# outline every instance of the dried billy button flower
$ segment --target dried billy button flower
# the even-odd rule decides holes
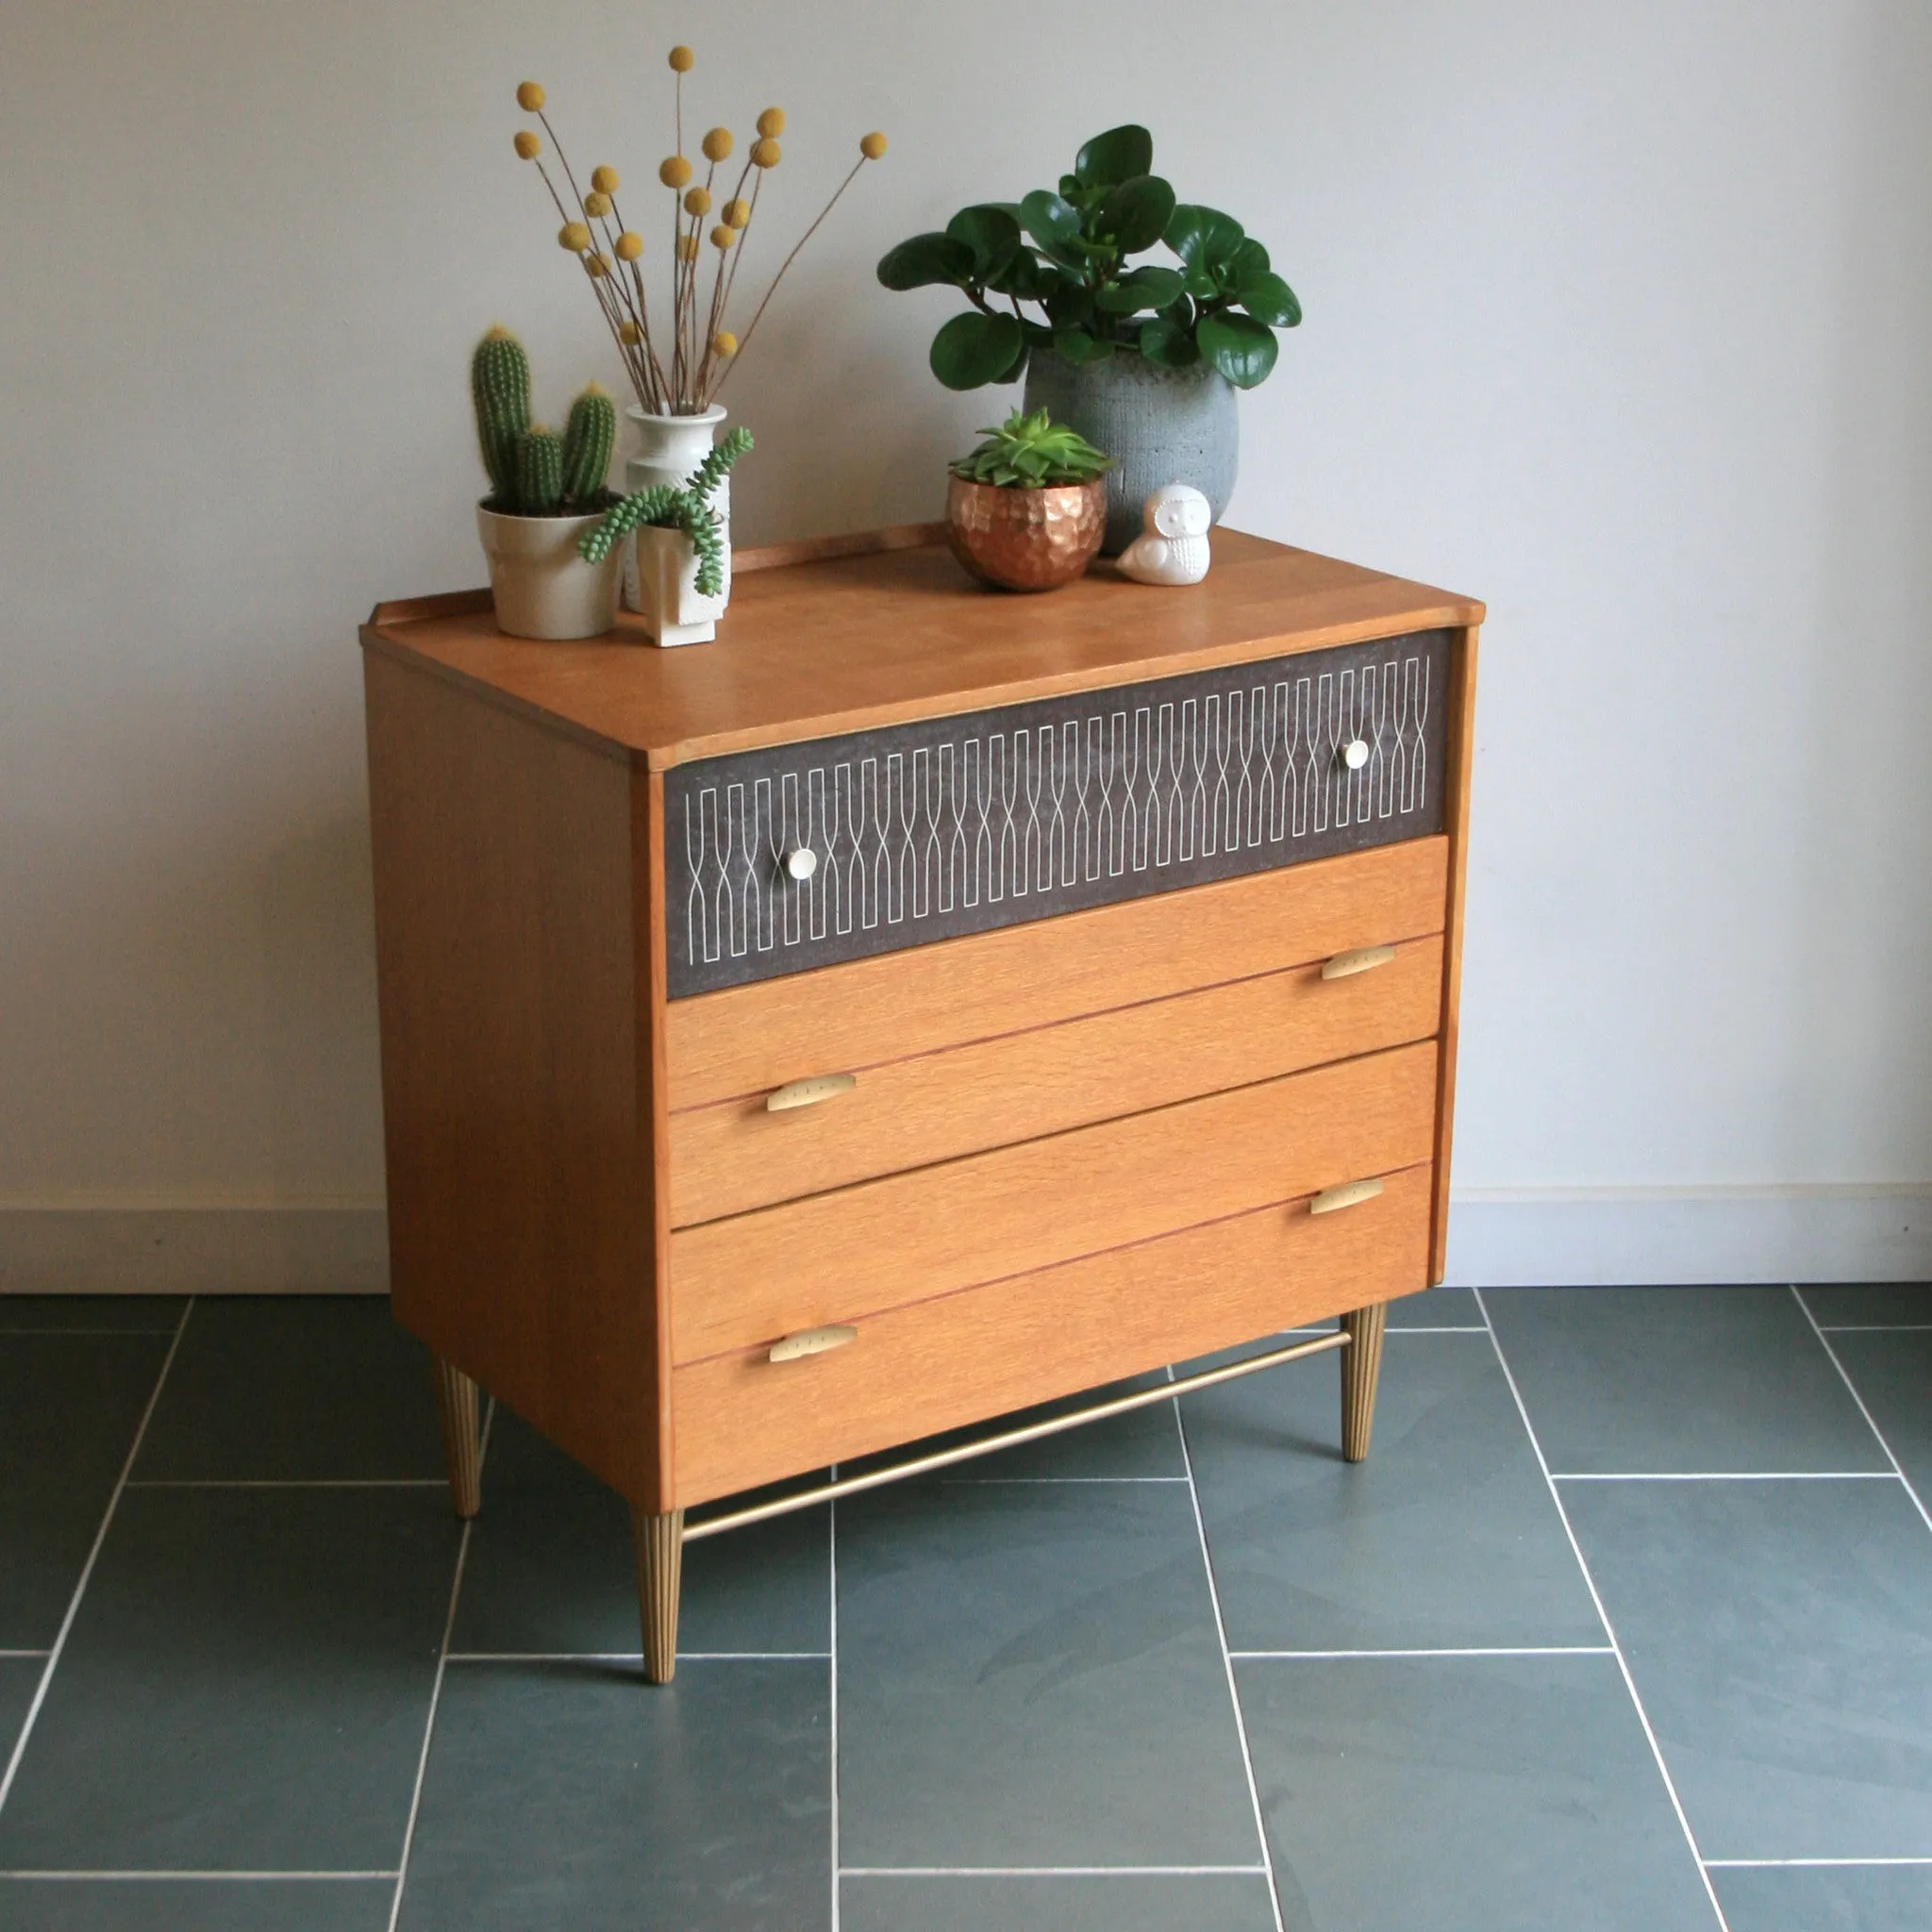
[[[695,235],[686,235],[678,238],[676,247],[677,258],[681,261],[688,263],[695,261],[699,254],[699,243]]]
[[[546,96],[543,88],[533,80],[526,80],[519,85],[516,91],[516,98],[519,106],[527,112],[535,113],[541,111],[544,105]]]
[[[632,231],[625,230],[619,234],[614,244],[614,252],[619,259],[628,262],[638,260],[643,253],[643,243],[641,236]]]
[[[709,239],[713,246],[722,252],[729,249],[736,242],[738,238],[737,231],[721,224],[711,229]]]
[[[743,229],[748,224],[751,210],[747,201],[734,197],[726,202],[721,211],[722,218],[725,225],[736,229]]]
[[[863,136],[859,144],[861,154],[865,158],[874,160],[882,158],[887,149],[887,139],[883,132],[874,131]]]
[[[582,221],[570,221],[559,229],[558,238],[559,245],[567,251],[582,254],[591,246],[591,238],[588,226]]]
[[[593,169],[591,177],[592,188],[601,193],[613,194],[619,186],[619,175],[615,169],[608,165],[599,165]]]
[[[707,159],[714,163],[722,161],[728,158],[733,149],[734,142],[733,136],[727,128],[720,126],[708,130],[703,138],[701,148]]]
[[[675,190],[681,190],[690,183],[692,174],[691,166],[688,159],[679,154],[665,158],[658,170],[659,179],[664,185]]]
[[[612,203],[608,195],[593,189],[584,197],[583,204],[584,212],[589,217],[595,219],[609,216]]]
[[[684,45],[676,45],[671,51],[669,57],[669,65],[673,70],[680,75],[691,71],[694,64],[694,57],[691,49]]]
[[[711,346],[715,354],[722,358],[728,358],[736,353],[738,345],[737,339],[731,332],[722,330],[713,335]]]
[[[690,215],[701,216],[710,211],[711,198],[708,191],[702,186],[694,186],[688,190],[683,198],[683,207]]]
[[[518,157],[526,160],[533,160],[541,151],[541,138],[533,131],[520,130],[513,136],[513,146]]]
[[[780,144],[775,138],[766,137],[754,143],[750,152],[750,158],[755,165],[761,169],[769,169],[777,165],[781,158]]]
[[[776,107],[769,107],[758,116],[757,130],[761,137],[774,138],[783,134],[786,125],[786,117],[782,109]]]
[[[641,342],[641,331],[635,322],[625,321],[620,325],[619,333],[620,341],[626,345],[634,346]]]
[[[601,278],[609,275],[611,266],[608,256],[601,252],[586,258],[586,268],[593,278]]]

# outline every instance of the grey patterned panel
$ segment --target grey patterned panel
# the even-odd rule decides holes
[[[1448,631],[1428,632],[697,761],[667,774],[669,995],[675,998],[1441,830]],[[816,875],[801,883],[787,874],[784,858],[801,844],[817,854]],[[1343,750],[1356,738],[1368,745],[1366,763],[1349,769]]]

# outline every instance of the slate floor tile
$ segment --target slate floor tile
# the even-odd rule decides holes
[[[0,1880],[0,1924],[10,1932],[386,1932],[394,1890],[393,1880]]]
[[[0,1293],[0,1334],[36,1330],[157,1333],[171,1337],[178,1324],[185,1297],[102,1294],[75,1296]]]
[[[1602,1627],[1487,1335],[1394,1334],[1386,1342],[1372,1450],[1367,1462],[1350,1466],[1340,1457],[1336,1365],[1326,1360],[1292,1363],[1183,1399],[1189,1441],[1230,1647],[1237,1651],[1603,1644]]]
[[[1884,1284],[1804,1285],[1799,1291],[1817,1321],[1828,1329],[1836,1325],[1932,1325],[1932,1283],[1890,1283]]]
[[[1052,1927],[1054,1932],[1270,1932],[1274,1924],[1265,1876],[1222,1874],[1102,1876],[848,1876],[841,1887],[841,1932],[1015,1932],[1015,1928]]]
[[[629,1509],[621,1497],[499,1404],[491,1427],[484,1468],[481,1512],[475,1521],[452,1644],[458,1653],[637,1654],[642,1642]],[[829,1646],[829,1512],[822,1507],[691,1543],[684,1552],[679,1629],[680,1654],[825,1652]]]
[[[1412,1932],[1438,1927],[1474,1932],[1709,1932],[1714,1915],[1614,1659],[1607,1656],[1240,1662],[1237,1672],[1287,1932]]]
[[[1191,1501],[1185,1484],[1056,1484],[940,1488],[922,1484],[882,1491],[839,1506],[837,1531],[841,1840],[845,1864],[865,1867],[1254,1864],[1259,1851]]]
[[[1932,1330],[1836,1332],[1829,1337],[1834,1350],[1890,1450],[1923,1502],[1932,1508]]]
[[[1890,1866],[1786,1867],[1717,1870],[1712,1877],[1731,1932],[1922,1932],[1932,1924],[1932,1865]]]
[[[1389,1304],[1388,1327],[1397,1329],[1442,1326],[1484,1328],[1483,1314],[1473,1291],[1467,1288],[1440,1286],[1416,1294],[1399,1297]]]
[[[459,1537],[441,1496],[423,1490],[125,1491],[0,1821],[0,1870],[372,1871],[391,1868],[401,1847]]]
[[[829,1665],[819,1661],[681,1663],[673,1685],[647,1689],[631,1672],[590,1664],[452,1665],[444,1682],[400,1921],[405,1932],[522,1932],[566,1925],[574,1932],[627,1932],[657,1926],[689,1932],[805,1932],[830,1923]]]
[[[44,1668],[45,1658],[36,1657],[0,1657],[0,1767],[4,1767],[10,1754]]]
[[[1484,1297],[1552,1472],[1589,1474],[1857,1472],[1889,1467],[1790,1291],[1779,1288],[1584,1289],[1490,1291]]]
[[[1566,1485],[1571,1518],[1705,1857],[1724,1858],[1932,1856],[1932,1536],[1895,1480]]]
[[[164,1334],[9,1334],[0,1337],[0,1648],[49,1647],[55,1640],[158,1378],[170,1341]]]
[[[196,1302],[134,1472],[136,1481],[232,1479],[315,1480],[430,1478],[445,1475],[427,1352],[391,1319],[387,1298],[375,1296],[202,1298]]]

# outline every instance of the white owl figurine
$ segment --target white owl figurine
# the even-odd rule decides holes
[[[1144,584],[1179,586],[1199,583],[1208,572],[1210,558],[1208,533],[1212,522],[1212,508],[1204,493],[1189,485],[1174,483],[1155,490],[1143,506],[1143,534],[1136,539],[1118,558],[1118,567],[1126,576]]]

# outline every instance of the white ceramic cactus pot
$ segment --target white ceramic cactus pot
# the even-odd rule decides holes
[[[683,488],[711,450],[717,431],[728,414],[723,406],[713,405],[702,412],[687,415],[653,413],[634,405],[627,408],[626,417],[637,428],[639,447],[625,461],[625,491],[629,493],[663,485]],[[730,478],[724,477],[711,496],[708,505],[719,525],[724,559],[722,591],[712,616],[721,613],[729,600],[731,576],[730,517]],[[648,617],[639,573],[639,553],[625,543],[625,600],[627,608]],[[699,641],[691,638],[659,640],[666,642]]]
[[[597,514],[564,517],[504,515],[478,505],[478,529],[488,562],[498,626],[508,635],[536,640],[563,641],[599,636],[612,629],[615,622],[617,588],[625,544],[614,545],[603,563],[585,562],[577,549],[578,540],[601,519]]]
[[[633,607],[641,615],[651,642],[665,646],[710,641],[716,636],[716,622],[728,602],[729,583],[727,575],[721,594],[706,597],[696,589],[698,559],[690,540],[682,530],[646,526],[636,531],[634,565],[627,576],[627,592],[634,584],[636,596]]]

